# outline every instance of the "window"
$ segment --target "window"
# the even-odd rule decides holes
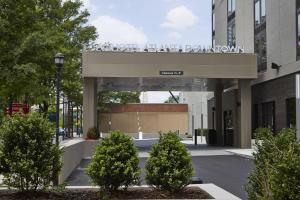
[[[213,13],[212,16],[212,29],[214,33],[215,30],[215,13]]]
[[[290,128],[295,127],[296,127],[296,98],[288,98],[290,99],[286,99],[286,112],[287,122],[286,127]]]
[[[212,47],[216,46],[215,45],[215,14],[213,10],[212,15]]]
[[[236,3],[235,0],[228,0],[228,16],[235,12]]]
[[[257,1],[255,4],[255,24],[256,26],[260,24],[260,1]]]
[[[255,34],[255,53],[257,53],[257,58],[258,72],[261,72],[266,71],[267,67],[267,60],[266,43],[266,30],[265,28],[259,32]]]
[[[296,22],[297,26],[296,28],[297,32],[296,36],[297,38],[297,60],[300,60],[300,0],[296,0],[296,16],[297,14],[296,18],[297,24]]]
[[[266,5],[265,0],[254,0],[255,4],[255,25],[256,27],[264,23],[265,23],[266,19]]]
[[[262,104],[262,126],[264,127],[271,128],[272,131],[275,132],[275,102],[267,102]]]
[[[228,0],[228,11],[227,22],[228,20],[227,27],[227,45],[232,47],[235,46],[236,46],[236,35],[235,18],[235,0]]]
[[[266,70],[267,68],[267,60],[266,41],[266,7],[265,0],[254,0],[255,6],[254,5],[255,23],[255,53],[257,53],[257,58],[258,56],[257,62],[258,68],[258,72],[262,72]]]
[[[229,22],[228,23],[228,29],[227,33],[228,31],[227,38],[228,36],[227,40],[228,46],[236,46],[236,32],[235,23],[235,19],[233,19]]]
[[[261,20],[263,23],[266,19],[265,20],[266,14],[266,1],[265,0],[261,0]]]

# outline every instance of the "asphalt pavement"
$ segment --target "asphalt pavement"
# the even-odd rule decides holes
[[[250,172],[253,167],[253,160],[246,158],[234,155],[216,155],[214,156],[193,156],[192,159],[195,172],[196,176],[203,180],[204,183],[212,183],[243,199],[247,199],[246,193],[244,189],[244,185],[245,185]],[[86,186],[91,185],[90,179],[85,173],[86,168],[91,161],[87,158],[86,160],[82,160],[78,167],[74,170],[67,180],[67,184],[73,186]],[[144,169],[145,162],[147,158],[140,158],[140,162],[139,164],[142,170],[141,179],[143,184],[145,184],[144,177],[145,176]]]

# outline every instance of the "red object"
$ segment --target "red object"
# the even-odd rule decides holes
[[[29,106],[26,104],[17,103],[13,103],[12,106],[12,112],[11,114],[19,113],[20,112],[24,114],[30,113],[29,112]],[[7,115],[10,115],[10,109],[11,108],[7,107],[5,112],[6,112]]]

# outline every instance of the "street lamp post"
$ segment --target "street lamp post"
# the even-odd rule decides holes
[[[56,73],[56,144],[60,143],[59,142],[59,117],[60,99],[60,76],[61,70],[64,60],[64,55],[62,53],[58,53],[55,55]]]

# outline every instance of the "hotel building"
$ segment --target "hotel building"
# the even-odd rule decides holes
[[[212,45],[243,46],[246,53],[253,53],[257,54],[257,66],[258,78],[251,81],[252,95],[252,131],[259,127],[269,127],[275,132],[287,127],[296,127],[300,130],[300,43],[300,0],[212,0]],[[231,100],[229,94],[225,93],[223,94],[225,101],[223,104],[224,122],[223,126],[226,135],[226,127],[230,133],[230,121],[234,121],[234,112],[234,108],[228,105]],[[208,111],[212,118],[213,112],[213,98]],[[227,93],[234,93],[234,91],[230,91]],[[213,128],[211,122],[209,127]],[[298,139],[300,134],[298,130]]]

